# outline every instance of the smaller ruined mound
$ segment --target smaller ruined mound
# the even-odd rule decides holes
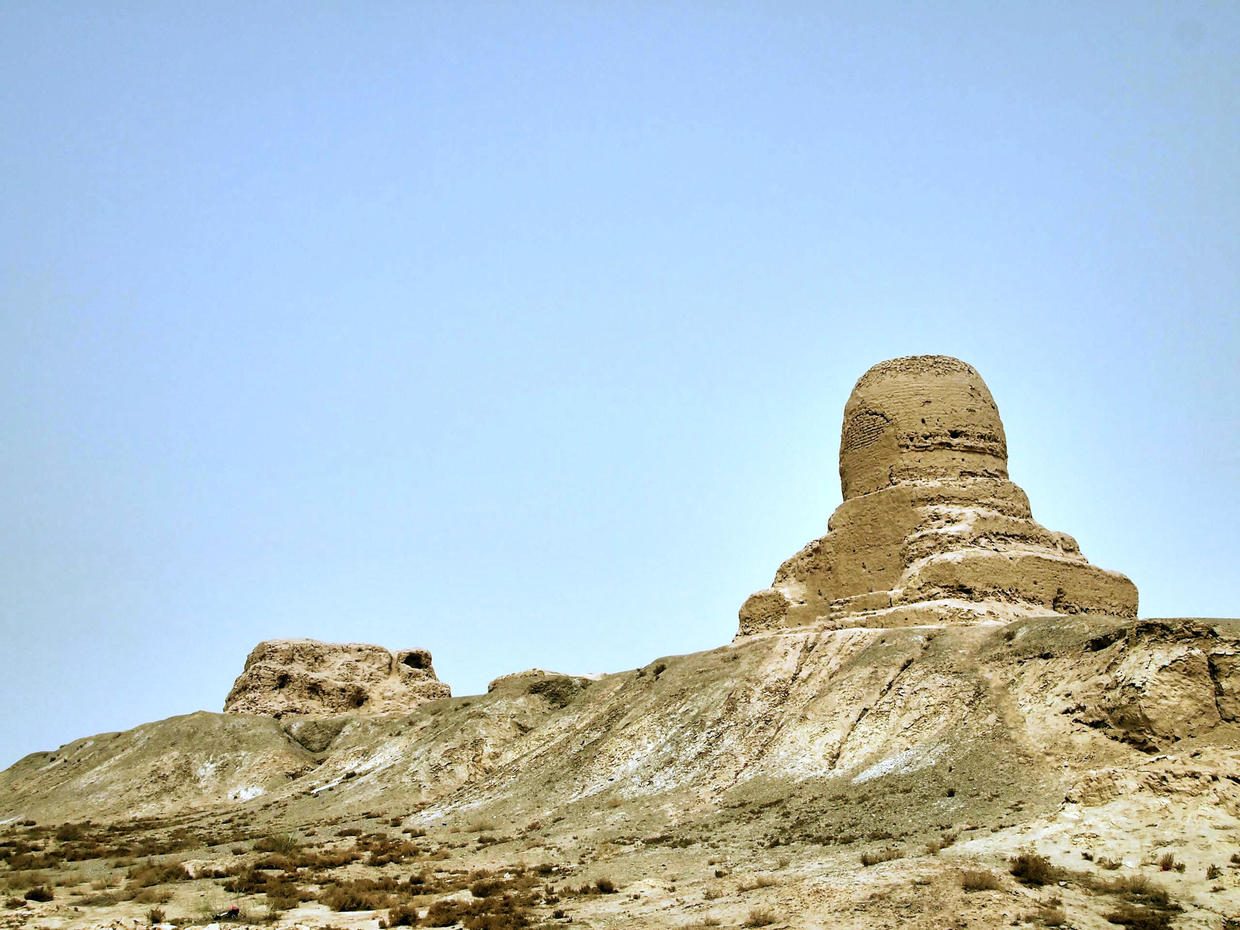
[[[495,691],[497,687],[510,682],[519,681],[533,681],[542,679],[568,677],[561,673],[539,668],[531,668],[522,671],[504,674],[494,679],[488,684],[487,693]]]
[[[451,689],[436,677],[428,650],[418,649],[393,652],[378,646],[358,643],[334,644],[305,639],[261,641],[247,657],[244,668],[227,697],[223,712],[272,716],[331,716],[345,714],[376,714],[405,712],[425,702],[450,697]]]

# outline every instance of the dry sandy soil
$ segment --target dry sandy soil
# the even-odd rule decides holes
[[[0,775],[1,925],[70,928],[157,923],[372,928],[386,924],[481,927],[990,927],[1011,926],[1236,928],[1240,920],[1240,622],[1212,620],[1123,620],[1099,616],[1062,616],[971,626],[797,632],[755,636],[709,652],[667,658],[598,680],[556,675],[507,677],[485,695],[433,701],[407,714],[304,719],[199,713],[87,739],[26,758]]]

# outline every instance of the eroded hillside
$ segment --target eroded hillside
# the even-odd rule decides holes
[[[940,883],[947,865],[994,866],[1028,845],[1075,869],[1091,868],[1083,853],[1141,872],[1141,863],[1169,848],[1187,868],[1156,876],[1177,886],[1180,905],[1223,912],[1240,905],[1230,854],[1240,851],[1240,767],[1236,697],[1240,626],[1233,621],[1131,620],[1082,616],[1031,619],[1004,625],[826,631],[757,636],[714,651],[663,659],[594,681],[564,676],[507,679],[485,695],[432,702],[406,714],[295,720],[199,713],[79,742],[25,759],[0,776],[3,813],[8,820],[127,822],[148,817],[152,833],[178,823],[199,845],[215,838],[228,846],[195,850],[193,858],[234,860],[238,838],[283,833],[315,838],[329,825],[380,822],[427,833],[400,867],[426,861],[471,871],[538,860],[582,881],[603,871],[623,888],[647,888],[638,901],[587,895],[577,917],[594,925],[673,925],[696,913],[730,913],[724,895],[692,904],[678,889],[727,887],[705,860],[727,861],[724,872],[787,859],[790,875],[737,896],[771,898],[800,915],[794,926],[843,926],[813,922],[804,908],[840,880],[828,866],[895,851],[873,874],[913,872]],[[673,879],[677,894],[648,885],[664,871],[702,858],[696,877]],[[1210,864],[1226,870],[1216,881],[1203,878]],[[258,894],[240,897],[255,910],[265,899]],[[985,900],[961,891],[971,908]],[[314,894],[335,881],[321,875]]]

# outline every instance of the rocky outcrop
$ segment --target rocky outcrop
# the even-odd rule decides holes
[[[322,719],[199,713],[87,739],[25,759],[0,775],[0,819],[164,816],[193,810],[292,804],[287,816],[315,820],[349,811],[409,811],[427,803],[426,819],[500,803],[506,822],[527,823],[553,810],[574,818],[574,805],[619,796],[636,811],[715,809],[731,818],[736,795],[782,797],[798,782],[826,808],[870,818],[883,798],[910,804],[891,816],[940,816],[981,823],[1006,819],[1006,806],[1035,794],[1057,804],[1071,784],[1095,769],[1137,773],[1187,765],[1208,773],[1240,773],[1233,695],[1239,691],[1240,621],[1176,619],[1136,620],[1078,615],[935,628],[809,630],[754,637],[708,652],[664,657],[643,668],[587,679],[555,674],[508,677],[488,693],[423,705],[403,714],[364,714]],[[919,795],[883,788],[845,804],[836,795],[881,780],[903,788],[917,780]],[[1220,787],[1240,806],[1240,776]],[[840,823],[838,830],[864,833],[877,827]]]
[[[1090,565],[1071,536],[1049,530],[1034,521],[1026,494],[1008,479],[1006,438],[995,402],[977,371],[960,360],[943,356],[916,356],[879,363],[860,377],[845,407],[838,465],[844,501],[828,521],[828,534],[808,544],[779,568],[772,586],[751,596],[740,609],[739,636],[799,628],[885,627],[1014,619],[1038,615],[1092,613],[1135,619],[1138,599],[1136,587],[1127,577]]]
[[[329,644],[305,638],[263,641],[247,657],[243,672],[236,680],[225,702],[224,713],[268,715],[272,717],[404,713],[423,703],[452,696],[449,686],[437,680],[428,650],[417,649],[395,652],[371,644]]]

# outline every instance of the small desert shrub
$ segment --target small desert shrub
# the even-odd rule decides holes
[[[133,866],[128,872],[127,876],[131,887],[145,887],[189,880],[191,877],[183,863],[177,862],[152,863],[148,862]]]
[[[1177,868],[1178,863],[1175,858],[1174,853],[1170,852],[1166,852],[1158,858],[1157,863],[1161,871],[1170,871]]]
[[[860,858],[861,864],[866,867],[900,858],[904,855],[901,850],[892,847],[888,847],[880,850],[863,853]]]
[[[474,882],[469,885],[469,889],[472,895],[476,898],[486,898],[497,894],[505,888],[505,883],[502,879],[490,878],[485,878]]]
[[[90,895],[80,899],[76,903],[82,906],[94,906],[101,907],[114,905],[120,900],[116,894],[104,892]]]
[[[1125,903],[1120,903],[1116,909],[1104,915],[1106,920],[1111,923],[1121,925],[1131,930],[1167,930],[1171,927],[1170,916],[1164,911],[1152,909],[1144,906]]]
[[[1099,886],[1099,890],[1120,896],[1134,902],[1138,902],[1161,908],[1172,908],[1169,895],[1165,890],[1143,875],[1135,875],[1117,879]]]
[[[57,840],[61,842],[68,842],[80,840],[86,835],[82,824],[74,823],[64,823],[57,828],[54,835]]]
[[[1212,864],[1206,869],[1205,876],[1208,880],[1216,880],[1221,874],[1221,868],[1216,864]]]
[[[1053,906],[1040,908],[1036,916],[1036,920],[1044,926],[1057,927],[1065,926],[1067,923],[1067,915],[1061,907]]]
[[[380,909],[390,904],[390,895],[384,893],[357,887],[357,883],[348,882],[335,885],[320,894],[318,899],[320,903],[326,904],[331,910],[348,912]]]
[[[27,890],[24,895],[25,900],[37,902],[44,902],[53,900],[54,895],[50,887],[46,885],[36,885]]]
[[[748,915],[742,926],[748,928],[766,926],[775,923],[778,918],[774,911],[766,908],[755,908],[750,910]]]
[[[147,918],[149,923],[153,925],[163,923],[167,914],[162,908],[154,907],[147,912]]]
[[[255,851],[277,853],[285,855],[292,855],[300,849],[300,843],[294,834],[286,833],[281,833],[267,836],[256,841],[253,847]]]
[[[1063,871],[1053,866],[1049,859],[1035,852],[1027,850],[1020,852],[1009,860],[1009,870],[1012,875],[1024,884],[1040,886],[1052,883],[1060,879]]]
[[[419,854],[421,850],[415,843],[403,841],[379,844],[371,850],[367,858],[367,865],[377,867],[411,858]]]
[[[142,888],[134,895],[132,900],[140,904],[161,904],[166,903],[172,899],[172,892],[165,889],[147,888]]]
[[[752,878],[741,882],[738,886],[738,892],[743,893],[776,885],[778,882],[775,877],[768,875],[757,875]]]
[[[266,873],[254,868],[247,868],[223,883],[224,890],[234,894],[256,894],[264,891],[268,878]]]
[[[960,880],[962,889],[967,892],[991,890],[998,890],[1002,888],[1002,883],[998,876],[987,870],[966,870],[961,873]]]
[[[417,927],[419,918],[419,911],[414,905],[403,904],[392,907],[388,911],[386,922],[380,925],[387,928],[403,926]]]
[[[596,880],[595,887],[600,894],[611,894],[617,892],[617,887],[611,879],[603,877]]]

